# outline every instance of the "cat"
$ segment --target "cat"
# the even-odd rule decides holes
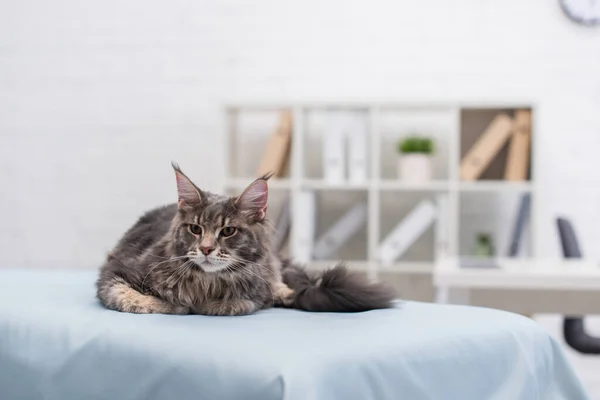
[[[309,273],[303,268],[279,257],[272,243],[272,226],[266,217],[270,173],[255,180],[237,197],[228,197],[201,190],[185,175],[176,163],[171,163],[177,180],[178,203],[157,208],[146,213],[127,231],[107,257],[96,283],[98,300],[108,309],[132,313],[195,314],[227,316],[250,314],[262,309],[276,306],[319,312],[358,312],[392,307],[395,296],[391,289],[381,284],[371,283],[362,275],[349,271],[343,264],[319,273]]]

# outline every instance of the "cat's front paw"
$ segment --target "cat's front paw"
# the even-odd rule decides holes
[[[294,294],[295,294],[294,290],[290,288],[285,284],[281,283],[275,289],[273,293],[274,294],[275,302],[283,305],[288,306],[292,305],[294,298]]]
[[[172,306],[171,313],[171,314],[182,315],[186,315],[190,313],[190,311],[189,307],[181,306]]]
[[[259,308],[257,304],[249,300],[236,300],[234,301],[230,300],[228,301],[215,301],[205,304],[202,308],[199,313],[203,314],[221,316],[233,316],[250,314],[258,310]]]

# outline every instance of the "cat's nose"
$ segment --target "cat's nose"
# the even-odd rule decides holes
[[[200,251],[206,256],[208,255],[215,250],[215,247],[206,247],[202,246],[201,248],[200,246]]]

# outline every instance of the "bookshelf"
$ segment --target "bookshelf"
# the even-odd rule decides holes
[[[469,238],[480,229],[491,231],[498,240],[498,251],[503,255],[510,235],[520,194],[531,193],[531,205],[521,257],[536,257],[538,246],[535,234],[537,203],[535,176],[535,113],[533,105],[521,102],[376,103],[318,102],[229,104],[225,108],[226,119],[225,192],[232,194],[239,193],[254,177],[269,138],[277,126],[278,117],[283,110],[291,110],[293,126],[288,164],[284,176],[270,179],[269,215],[275,219],[285,199],[291,199],[292,221],[302,217],[302,210],[293,205],[303,191],[316,192],[318,217],[315,229],[315,239],[346,210],[359,201],[366,202],[368,211],[364,226],[329,260],[309,260],[307,267],[317,269],[332,265],[339,258],[352,268],[365,273],[373,280],[387,280],[394,275],[429,275],[437,261],[468,255],[471,242]],[[508,181],[503,178],[508,149],[506,144],[478,180],[461,181],[461,159],[499,112],[513,117],[518,109],[531,111],[532,119],[529,172],[523,181]],[[322,116],[332,111],[349,111],[362,118],[368,134],[367,153],[367,179],[361,182],[345,181],[334,184],[324,179],[322,161],[323,137],[328,131]],[[378,248],[385,237],[420,201],[427,199],[434,201],[440,197],[446,201],[445,210],[413,245],[398,259],[390,263],[378,262]],[[436,152],[433,160],[434,180],[421,183],[404,182],[395,176],[396,142],[415,129],[436,139]],[[293,243],[293,236],[300,234],[293,223],[288,243]],[[293,245],[283,251],[294,258]],[[440,243],[439,237],[445,237],[444,243]]]

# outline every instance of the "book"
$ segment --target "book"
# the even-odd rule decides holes
[[[531,111],[527,110],[516,110],[513,125],[513,132],[510,139],[507,162],[505,169],[504,179],[511,181],[522,181],[527,179],[529,166],[530,152],[531,124]]]
[[[292,204],[293,210],[293,221],[292,228],[293,232],[292,249],[292,254],[295,261],[302,263],[307,263],[311,261],[312,257],[316,224],[316,197],[315,192],[308,190],[303,190],[298,193]]]
[[[326,259],[333,254],[359,230],[366,220],[367,216],[367,203],[361,203],[355,205],[347,212],[330,228],[316,241],[312,257],[316,260],[321,260]]]
[[[349,181],[355,183],[362,183],[367,180],[368,158],[368,130],[366,118],[362,113],[355,113],[350,116],[348,131],[348,169]]]
[[[291,224],[291,203],[290,199],[286,199],[278,216],[275,222],[275,226],[274,239],[275,248],[278,252],[281,251],[284,246],[286,239],[288,238]]]
[[[506,114],[498,114],[492,121],[463,158],[460,167],[462,180],[475,180],[479,178],[509,138],[512,132],[513,122],[511,118]]]
[[[286,110],[281,113],[278,126],[270,138],[265,149],[261,162],[256,173],[256,176],[261,176],[269,172],[273,173],[273,177],[280,177],[281,176],[289,154],[291,141],[292,127],[292,112]]]
[[[379,261],[386,263],[391,263],[402,255],[425,231],[434,221],[436,214],[436,209],[433,203],[429,200],[423,200],[399,223],[383,241],[379,247],[378,254]]]
[[[524,228],[529,218],[531,199],[531,193],[522,194],[519,204],[518,212],[516,216],[509,247],[508,255],[511,257],[516,257],[519,253],[520,245],[522,241]]]
[[[345,131],[346,127],[342,112],[338,112],[330,112],[327,119],[327,127],[323,135],[322,141],[323,149],[323,170],[324,180],[330,183],[342,183],[345,179]]]

